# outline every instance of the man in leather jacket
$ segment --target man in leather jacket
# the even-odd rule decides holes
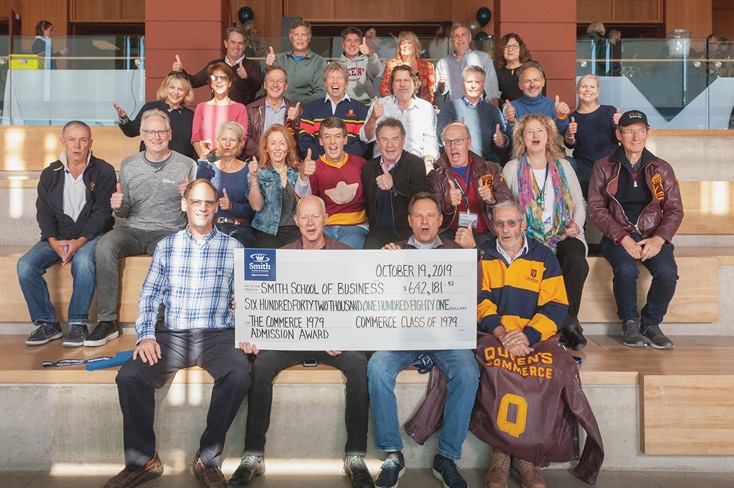
[[[672,240],[683,219],[683,210],[678,182],[671,165],[644,148],[650,132],[646,114],[634,109],[623,114],[618,122],[617,137],[623,145],[609,156],[596,162],[591,176],[587,216],[604,235],[600,243],[601,252],[613,268],[613,289],[619,317],[622,321],[623,343],[631,347],[650,346],[659,349],[672,349],[672,342],[659,328],[674,294],[678,277]],[[650,272],[653,278],[645,306],[637,313],[637,295],[638,259]]]

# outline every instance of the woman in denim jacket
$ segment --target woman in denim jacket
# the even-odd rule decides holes
[[[274,124],[263,135],[259,144],[259,152],[260,160],[254,157],[250,160],[248,177],[249,191],[248,199],[252,207],[256,212],[252,225],[256,234],[256,248],[279,248],[300,238],[300,233],[295,221],[297,198],[293,189],[299,173],[300,161],[297,155],[295,142],[287,128],[279,124]]]

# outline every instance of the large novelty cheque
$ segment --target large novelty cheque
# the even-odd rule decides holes
[[[477,250],[320,250],[286,250],[240,249],[235,251],[236,340],[254,343],[259,349],[282,350],[411,350],[474,349],[476,345]]]

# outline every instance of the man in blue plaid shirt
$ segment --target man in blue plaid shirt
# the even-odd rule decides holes
[[[207,180],[200,179],[186,185],[180,205],[188,218],[188,227],[162,240],[156,247],[149,272],[142,289],[136,326],[138,341],[132,359],[123,365],[116,379],[123,417],[125,469],[106,483],[105,488],[132,487],[162,475],[163,467],[156,451],[153,426],[155,414],[155,390],[163,386],[177,370],[199,365],[215,379],[205,431],[200,440],[200,449],[194,461],[193,470],[202,487],[225,487],[226,480],[219,467],[226,434],[250,386],[250,371],[247,356],[234,345],[234,314],[232,309],[234,270],[234,249],[243,247],[238,241],[216,230],[212,224],[218,201],[216,188]],[[165,305],[165,325],[156,330],[156,321],[160,305]]]

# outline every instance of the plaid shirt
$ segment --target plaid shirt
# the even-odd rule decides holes
[[[238,241],[214,229],[199,242],[194,239],[187,228],[162,240],[156,247],[148,274],[143,286],[139,303],[139,315],[135,325],[138,336],[138,343],[144,339],[155,338],[156,322],[160,305],[165,305],[165,326],[172,330],[193,329],[223,329],[234,328],[234,314],[230,306],[234,291],[234,249],[243,247]]]

